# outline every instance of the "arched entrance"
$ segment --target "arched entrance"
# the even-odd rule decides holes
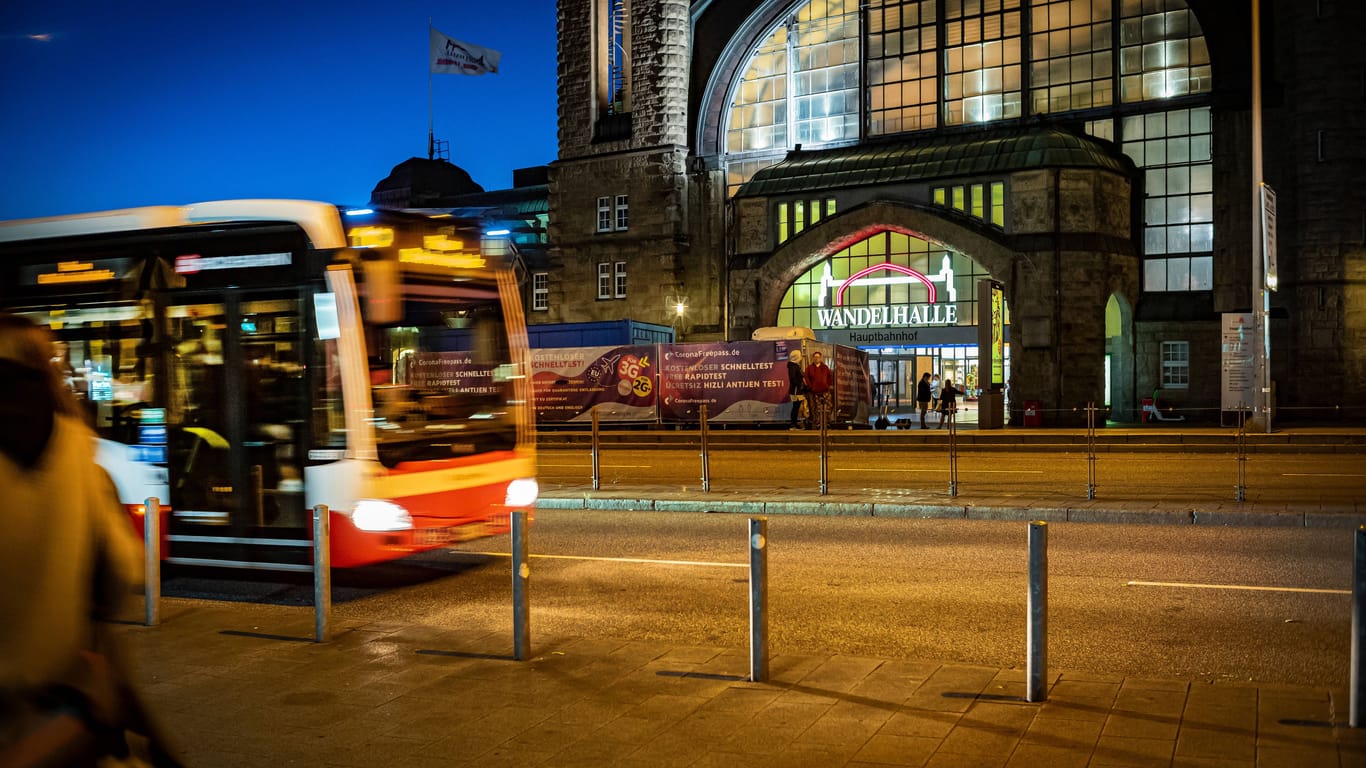
[[[1137,420],[1135,381],[1133,314],[1131,303],[1121,293],[1113,293],[1107,301],[1105,312],[1105,326],[1106,394],[1110,420],[1118,422],[1132,422]]]

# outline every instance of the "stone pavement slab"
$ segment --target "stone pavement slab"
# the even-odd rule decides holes
[[[305,608],[165,599],[159,627],[117,626],[145,698],[192,766],[414,766],[651,766],[725,767],[1018,766],[1366,766],[1366,731],[1346,728],[1347,701],[1342,690],[1275,685],[1213,684],[1067,671],[1052,672],[1047,702],[1025,702],[1024,671],[920,660],[777,654],[770,659],[771,681],[749,682],[747,649],[620,641],[608,638],[533,637],[533,659],[513,661],[509,636],[394,623],[342,623],[329,643],[312,643],[313,613]]]

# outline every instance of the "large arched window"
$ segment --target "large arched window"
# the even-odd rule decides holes
[[[1183,0],[865,0],[862,13],[854,0],[811,0],[796,4],[748,54],[725,116],[727,186],[732,193],[757,171],[782,159],[797,143],[808,149],[955,126],[1059,115],[1084,119],[1091,134],[1117,142],[1145,173],[1144,291],[1208,290],[1212,287],[1213,207],[1210,111],[1211,65],[1200,25]]]

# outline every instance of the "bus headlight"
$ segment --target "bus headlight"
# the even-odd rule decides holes
[[[504,504],[509,507],[527,507],[533,505],[538,498],[539,490],[537,481],[533,478],[520,478],[508,483]]]
[[[357,502],[351,517],[354,525],[361,530],[373,532],[407,530],[413,528],[413,521],[408,511],[401,506],[388,501],[372,499],[362,499]]]

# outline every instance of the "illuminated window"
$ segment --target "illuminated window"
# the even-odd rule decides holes
[[[549,307],[548,273],[542,272],[533,273],[532,280],[532,309],[536,311],[546,311]]]
[[[1120,78],[1121,100],[1126,103],[1170,98],[1192,94],[1209,92],[1211,87],[1211,69],[1209,56],[1201,30],[1193,13],[1181,2],[1166,0],[1162,2],[1125,0],[1121,4],[1120,51]]]
[[[964,211],[966,207],[965,202],[965,188],[962,186],[954,186],[952,189],[952,208],[959,211]]]
[[[1208,106],[1127,116],[1119,120],[1121,148],[1144,172],[1144,291],[1212,290],[1213,212],[1212,117]]]
[[[789,204],[785,202],[778,205],[778,243],[786,242],[789,238]]]
[[[933,189],[932,194],[933,201],[935,205],[943,206],[947,205],[947,189],[943,187],[937,187]]]
[[[1021,116],[1021,0],[945,0],[944,79],[944,124],[949,125],[980,123]]]
[[[613,298],[612,291],[613,287],[612,280],[612,264],[609,262],[599,262],[597,266],[598,272],[598,286],[597,299],[609,299]]]
[[[893,134],[938,127],[938,79],[937,0],[872,0],[867,4],[866,61],[868,82],[865,96],[868,106],[868,130],[871,135]]]
[[[971,193],[970,200],[971,215],[976,218],[983,219],[985,210],[984,187],[982,184],[973,184],[970,188]]]
[[[994,182],[990,184],[991,198],[990,204],[991,208],[991,223],[998,227],[1004,228],[1005,224],[1005,187],[1004,182]]]
[[[855,0],[811,0],[784,17],[753,51],[739,81],[734,84],[726,118],[727,184],[730,194],[761,169],[779,161],[798,144],[808,149],[855,142],[859,137],[859,11]]]
[[[1110,0],[1079,2],[1072,0],[1035,1],[1031,4],[1030,67],[1031,111],[1036,114],[1094,108],[1113,104],[1113,80],[1114,68],[1112,6]]]
[[[1189,372],[1190,368],[1189,353],[1189,341],[1163,341],[1161,345],[1161,362],[1162,368],[1161,375],[1162,389],[1187,389],[1189,385]]]

